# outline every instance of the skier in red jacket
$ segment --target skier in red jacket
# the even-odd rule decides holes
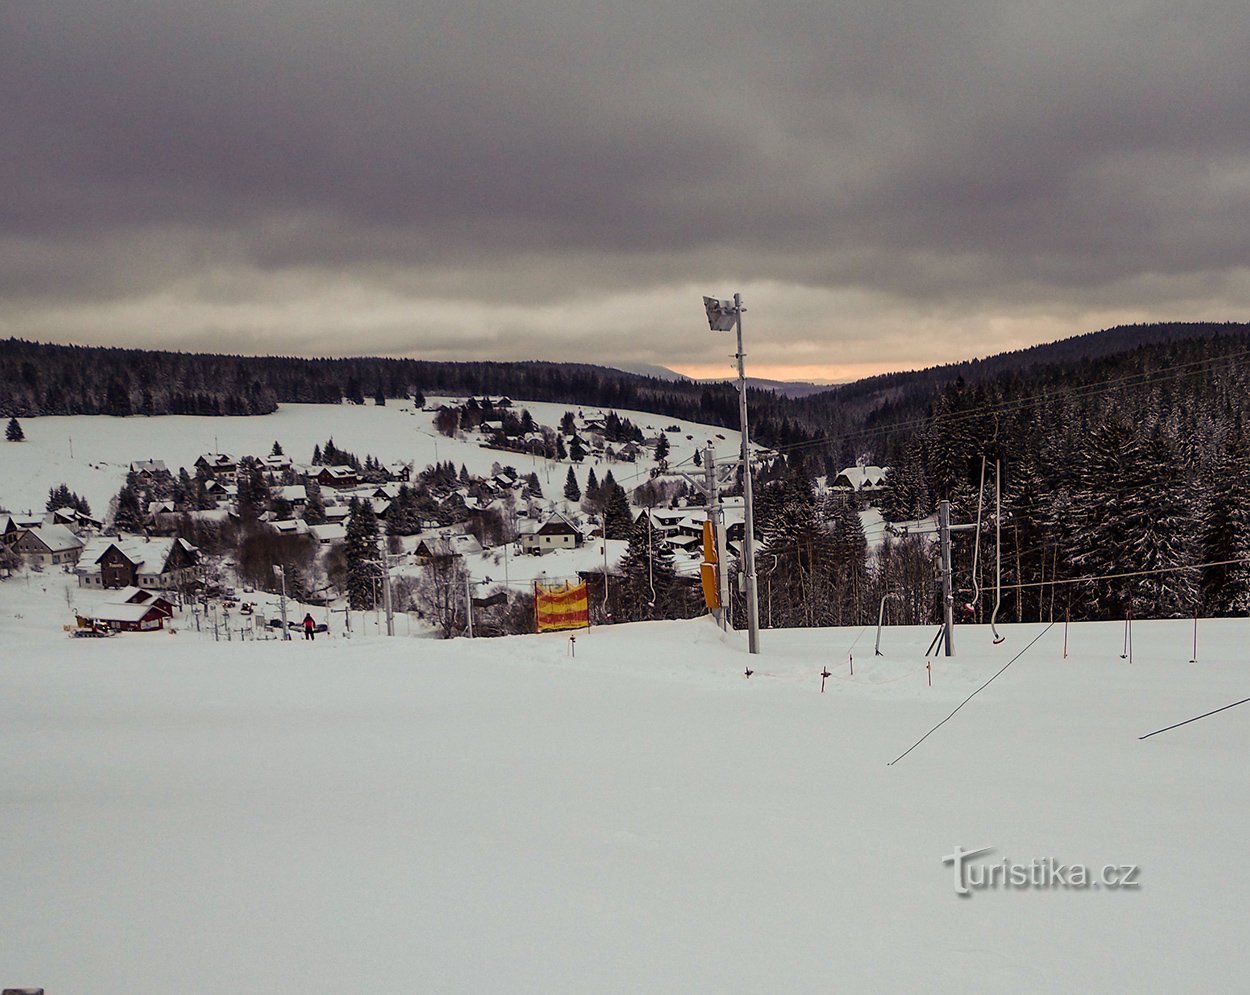
[[[316,624],[310,613],[306,613],[305,617],[302,623],[306,640],[315,640],[315,630]]]

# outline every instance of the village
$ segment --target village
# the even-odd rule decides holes
[[[193,628],[217,638],[283,638],[308,613],[321,633],[376,631],[395,630],[394,615],[407,616],[403,632],[463,633],[476,606],[479,635],[507,629],[489,624],[541,581],[599,579],[619,568],[632,530],[645,529],[648,556],[691,584],[698,583],[708,509],[691,476],[703,477],[701,446],[718,443],[732,457],[724,433],[686,424],[638,425],[614,411],[557,410],[555,405],[517,406],[507,397],[438,398],[402,413],[430,421],[429,444],[419,448],[436,460],[421,468],[418,459],[359,457],[326,439],[305,462],[286,452],[278,439],[267,452],[202,452],[186,467],[150,454],[125,464],[125,484],[106,510],[96,511],[66,486],[49,478],[47,510],[0,513],[0,577],[20,572],[73,575],[74,591],[65,630],[80,636]],[[380,560],[373,562],[371,589],[356,599],[349,592],[348,536],[352,515],[366,512],[376,522]],[[882,488],[885,469],[860,465],[843,470],[828,489],[870,498]],[[729,557],[740,554],[744,523],[742,496],[728,493],[717,510]]]

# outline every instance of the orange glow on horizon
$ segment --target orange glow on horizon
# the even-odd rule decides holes
[[[792,381],[835,384],[855,381],[880,374],[921,369],[933,363],[922,363],[884,365],[867,363],[834,365],[773,365],[747,366],[747,377],[783,381]],[[710,365],[672,365],[671,369],[694,379],[736,379],[736,367],[731,363]]]

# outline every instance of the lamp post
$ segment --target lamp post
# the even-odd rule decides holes
[[[740,426],[741,436],[741,460],[743,469],[745,534],[742,548],[746,577],[746,594],[748,614],[748,645],[750,654],[759,654],[759,615],[757,581],[755,569],[753,524],[753,486],[750,461],[746,379],[744,365],[745,353],[743,347],[742,314],[745,310],[739,293],[735,293],[733,301],[704,297],[705,309],[711,331],[728,331],[736,328]]]

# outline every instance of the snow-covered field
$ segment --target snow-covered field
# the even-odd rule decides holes
[[[1082,624],[1048,630],[1016,663],[899,764],[886,766],[1043,631],[1037,624],[1007,627],[1007,642],[995,648],[984,628],[960,628],[956,660],[936,659],[930,689],[923,657],[931,630],[887,629],[875,659],[872,629],[767,632],[749,680],[742,641],[702,620],[617,626],[579,635],[574,659],[563,635],[449,642],[415,639],[218,644],[181,632],[66,640],[59,576],[0,582],[0,798],[5,828],[0,871],[0,985],[42,985],[50,992],[625,991],[1231,991],[1245,989],[1246,827],[1250,817],[1250,704],[1141,742],[1142,733],[1246,697],[1248,620],[1202,621],[1195,665],[1190,622],[1136,622],[1134,661],[1121,660],[1121,624]],[[941,861],[956,848],[996,847],[986,860],[1140,865],[1140,889],[954,891],[952,868]]]
[[[18,513],[43,510],[49,488],[65,481],[71,490],[86,497],[97,514],[102,516],[124,481],[130,462],[151,459],[163,460],[174,473],[181,465],[193,472],[194,461],[204,453],[225,452],[235,456],[268,454],[277,440],[287,454],[297,461],[310,461],[313,448],[333,438],[337,446],[363,458],[369,453],[387,463],[394,460],[414,461],[418,470],[435,462],[450,460],[476,474],[487,474],[494,462],[513,466],[522,473],[536,472],[547,498],[560,498],[570,464],[482,448],[475,432],[455,441],[439,435],[433,427],[433,413],[413,409],[411,402],[389,401],[387,405],[282,405],[272,415],[240,417],[171,416],[114,418],[107,416],[52,416],[22,420],[26,443],[0,443],[0,507]],[[723,458],[735,457],[741,437],[735,432],[651,414],[616,409],[620,416],[631,420],[649,435],[676,423],[680,431],[668,434],[672,451],[669,464],[681,463],[711,438]],[[591,466],[601,479],[609,469],[628,491],[644,482],[653,463],[602,463],[589,458],[574,469],[583,491]],[[517,401],[514,410],[528,409],[538,424],[555,427],[566,410],[590,412],[599,410],[575,405]]]

